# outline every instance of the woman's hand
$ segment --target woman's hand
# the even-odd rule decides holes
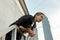
[[[35,35],[33,31],[31,30],[28,31],[30,37],[34,37]]]
[[[24,26],[19,26],[19,27],[21,30],[26,32],[30,34],[29,35],[30,37],[34,37],[35,34],[34,33],[31,29],[27,28],[22,27]]]

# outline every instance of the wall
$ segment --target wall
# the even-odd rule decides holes
[[[21,7],[21,4],[20,6],[18,0],[0,0],[0,32],[6,29],[7,27],[8,29],[8,26],[19,18],[24,15],[25,15]],[[20,8],[19,9],[19,7],[20,7]]]

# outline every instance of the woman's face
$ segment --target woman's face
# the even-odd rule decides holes
[[[36,15],[36,22],[39,22],[43,20],[44,16],[45,15],[40,14],[42,15]]]

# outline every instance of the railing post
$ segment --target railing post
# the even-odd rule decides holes
[[[1,37],[0,40],[5,40],[5,35]]]
[[[12,36],[11,40],[16,40],[16,38],[17,28],[15,28],[12,32]]]
[[[29,40],[29,36],[27,36],[26,35],[25,40]]]
[[[29,40],[29,35],[30,34],[26,33],[24,35],[24,40]]]
[[[2,38],[2,40],[5,40],[5,34]]]

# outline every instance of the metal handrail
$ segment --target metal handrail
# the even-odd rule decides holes
[[[1,32],[0,32],[0,40],[5,40],[5,38],[4,38],[5,36],[8,32],[12,31],[12,34],[15,33],[14,35],[14,40],[16,40],[16,32],[17,32],[17,28],[16,25],[14,25]],[[13,37],[12,37],[12,40],[13,40]],[[13,30],[13,29],[15,29]],[[13,32],[14,31],[14,32]]]

